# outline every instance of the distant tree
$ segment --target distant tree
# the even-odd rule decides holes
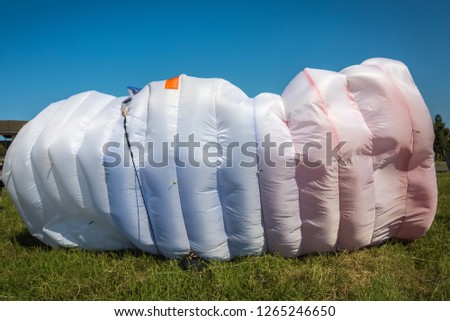
[[[435,137],[434,146],[433,146],[435,154],[435,160],[444,160],[450,156],[450,130],[446,126],[440,114],[435,115],[435,120],[433,124]]]
[[[445,158],[448,159],[450,158],[450,130],[449,128],[445,128],[444,133],[445,133],[445,137],[447,137],[446,151]]]

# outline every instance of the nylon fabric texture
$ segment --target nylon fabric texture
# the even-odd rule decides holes
[[[235,257],[273,252],[289,258],[311,253],[355,249],[377,244],[392,238],[413,240],[423,236],[432,224],[437,207],[437,189],[433,149],[434,133],[430,114],[406,66],[397,60],[374,58],[338,72],[306,68],[291,81],[281,95],[262,93],[252,99],[236,86],[223,79],[203,79],[182,75],[166,80],[151,82],[127,101],[126,123],[128,142],[125,135],[122,105],[127,97],[115,97],[93,91],[78,94],[50,105],[24,126],[8,149],[3,168],[3,181],[30,233],[44,243],[53,246],[103,250],[114,250],[134,248],[171,258],[181,257],[192,252],[207,259],[227,260]]]

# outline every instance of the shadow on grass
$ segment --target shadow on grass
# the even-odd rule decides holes
[[[106,255],[112,259],[123,259],[121,258],[132,256],[137,258],[142,257],[149,256],[156,261],[167,261],[167,258],[160,255],[154,255],[150,254],[138,249],[127,249],[114,251],[112,250],[94,250],[75,248],[58,248],[59,250],[72,251],[83,251],[91,254]],[[40,241],[36,238],[31,235],[27,230],[23,230],[10,238],[11,242],[21,247],[29,249],[42,249],[50,251],[54,248],[45,244]]]
[[[30,234],[27,230],[24,230],[11,237],[10,241],[22,247],[27,248],[33,249],[34,248],[38,248],[50,250],[52,248],[48,246],[41,242]]]
[[[80,251],[88,253],[91,255],[106,256],[113,260],[121,260],[128,257],[143,258],[147,257],[152,261],[156,263],[167,263],[170,259],[160,255],[151,254],[135,248],[114,251],[112,250],[92,250],[76,248],[60,248],[57,250],[68,251]],[[390,240],[362,248],[357,249],[329,252],[325,252],[311,253],[292,258],[294,260],[304,261],[316,257],[338,257],[342,255],[348,255],[349,253],[358,252],[365,249],[368,250],[398,244],[406,248],[413,242],[410,241],[395,239],[390,239]],[[27,230],[23,230],[10,238],[11,242],[21,247],[28,249],[38,249],[47,251],[51,251],[53,248],[43,243],[31,235]],[[191,258],[188,255],[177,259],[179,266],[182,270],[200,272],[204,270],[208,270],[209,261],[199,257]],[[248,256],[241,256],[222,263],[231,265],[248,259]],[[276,254],[264,254],[266,255],[277,256]]]
[[[143,257],[150,257],[154,260],[158,262],[163,262],[168,260],[168,259],[161,255],[157,255],[145,252],[141,250],[137,249],[126,249],[122,250],[115,250],[117,251],[109,250],[84,250],[93,253],[105,253],[109,258],[116,259],[120,259],[131,256],[138,258]]]
[[[342,255],[347,255],[347,254],[360,252],[364,250],[381,249],[384,247],[398,244],[402,246],[406,249],[413,243],[416,241],[412,240],[408,240],[392,238],[379,243],[374,244],[359,248],[342,250],[330,252],[315,252],[301,255],[295,258],[303,262],[306,259],[316,257],[338,257]]]

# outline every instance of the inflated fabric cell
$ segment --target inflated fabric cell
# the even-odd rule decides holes
[[[339,72],[307,68],[298,74],[280,95],[264,93],[252,98],[224,79],[202,79],[182,75],[166,80],[151,82],[138,92],[133,90],[130,97],[115,97],[91,91],[76,95],[48,106],[21,130],[8,150],[4,163],[3,181],[19,213],[31,234],[48,245],[107,250],[134,248],[168,257],[180,257],[193,253],[208,259],[227,260],[238,256],[263,254],[267,251],[289,257],[311,253],[360,248],[381,243],[391,238],[413,240],[424,235],[431,225],[436,211],[437,193],[433,146],[433,126],[428,110],[405,65],[395,60],[375,58]]]

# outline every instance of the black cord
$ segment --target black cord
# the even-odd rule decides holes
[[[154,232],[154,230],[151,219],[149,209],[148,207],[145,199],[143,190],[134,159],[134,156],[132,151],[126,124],[127,121],[126,116],[128,110],[128,106],[126,106],[124,111],[123,112],[124,122],[123,120],[123,125],[125,133],[125,136],[130,153],[131,158],[133,166],[135,173],[136,180],[138,184],[139,189],[141,193],[142,198],[147,215],[150,227],[151,237],[152,237],[158,254],[160,254],[159,248],[157,242]],[[130,98],[126,98],[128,99],[123,102],[123,104],[128,104],[131,100]]]
[[[127,130],[127,121],[126,116],[128,112],[128,105],[133,97],[129,97],[122,103],[123,107],[122,113],[124,118],[123,124],[125,136],[132,161],[133,166],[135,173],[136,180],[140,191],[149,222],[152,237],[154,241],[157,252],[161,255],[154,232],[154,230],[149,213],[149,209],[145,199],[143,190],[134,159],[134,156],[131,148],[131,144],[129,138],[129,134]],[[199,271],[203,270],[207,266],[207,262],[202,260],[201,257],[199,257],[191,250],[188,254],[180,258],[180,265],[184,270],[188,270],[193,269]]]

